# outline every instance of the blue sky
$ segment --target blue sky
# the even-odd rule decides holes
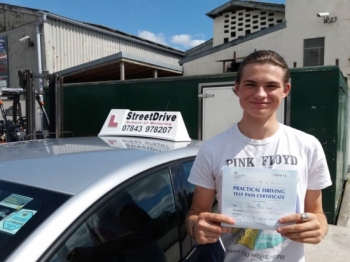
[[[0,2],[10,4],[40,9],[76,20],[103,25],[137,36],[182,50],[186,50],[192,47],[212,38],[213,32],[213,23],[212,19],[204,15],[223,4],[227,3],[230,0],[123,0],[17,0],[0,0]],[[284,3],[284,0],[261,1],[261,2]]]

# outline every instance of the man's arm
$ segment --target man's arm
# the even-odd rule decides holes
[[[319,244],[326,233],[328,229],[328,225],[326,217],[323,212],[322,201],[322,190],[307,190],[305,198],[305,213],[309,214],[310,220],[305,222],[301,220],[301,214],[294,214],[280,219],[279,222],[282,223],[294,223],[296,224],[280,227],[277,230],[282,236],[287,237],[294,241],[304,243]]]
[[[229,223],[230,224],[234,224],[234,220],[224,215],[211,213],[211,210],[215,195],[215,190],[203,188],[203,187],[196,186],[192,202],[192,205],[187,215],[186,224],[187,232],[193,237],[194,237],[199,244],[214,243],[217,241],[221,233],[229,233],[230,228],[220,226],[221,222]]]
[[[305,200],[305,212],[307,213],[311,213],[315,214],[320,224],[321,238],[319,243],[322,239],[326,234],[328,230],[328,224],[327,219],[324,213],[322,203],[322,191],[320,190],[307,190]]]

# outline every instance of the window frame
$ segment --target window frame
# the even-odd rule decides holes
[[[185,224],[185,219],[188,212],[190,208],[190,204],[187,200],[187,196],[184,193],[185,190],[189,191],[190,189],[186,178],[184,182],[184,174],[182,166],[184,163],[192,161],[192,167],[196,157],[188,157],[183,159],[175,165],[170,168],[171,172],[172,182],[177,184],[178,187],[181,188],[181,197],[183,201],[185,212],[185,217],[181,219],[180,215],[181,211],[179,209],[179,198],[176,194],[179,192],[174,185],[175,201],[177,211],[178,225],[178,230],[180,250],[180,254],[182,259],[188,256],[191,252],[196,244],[197,243],[187,234],[187,232],[183,242],[181,238],[182,237],[181,230],[182,230],[181,225],[181,220],[184,219]],[[186,238],[190,238],[187,241]],[[186,225],[185,228],[186,230]]]
[[[322,66],[324,65],[325,51],[325,37],[317,37],[313,38],[303,39],[303,65],[304,67],[315,66]],[[311,61],[310,58],[307,60],[307,52],[309,52],[313,50],[317,50],[318,55],[317,60],[318,61]],[[307,41],[312,41],[312,40],[316,41],[320,41],[318,46],[315,45],[307,47],[305,46],[308,44]],[[322,54],[324,56],[321,56],[321,52]],[[321,43],[322,41],[322,45]]]

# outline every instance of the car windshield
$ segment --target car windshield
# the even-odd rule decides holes
[[[5,182],[0,180],[0,261],[4,261],[21,243],[29,235],[49,216],[71,196],[41,189]]]

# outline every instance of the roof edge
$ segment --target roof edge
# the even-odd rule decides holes
[[[164,68],[164,70],[170,70],[175,71],[180,73],[184,72],[182,66],[177,66],[164,63],[154,60],[148,59],[134,55],[124,52],[119,52],[115,54],[114,54],[104,57],[85,63],[65,69],[58,71],[59,74],[63,76],[68,76],[75,72],[79,71],[83,71],[93,67],[95,67],[117,60],[127,59],[138,62]]]
[[[252,8],[262,10],[276,11],[285,12],[285,5],[283,4],[268,3],[264,2],[252,1],[247,2],[238,0],[233,0],[226,3],[207,13],[206,15],[211,18],[214,19],[219,16],[221,16],[223,12],[228,12],[236,7],[242,7],[242,9],[247,8]]]
[[[287,27],[286,22],[282,22],[273,26],[245,36],[242,38],[236,39],[230,42],[226,43],[216,46],[209,50],[208,50],[180,59],[179,64],[182,65],[185,63],[189,62],[208,55],[218,52],[231,47],[251,40],[274,32],[277,31],[281,30]]]

